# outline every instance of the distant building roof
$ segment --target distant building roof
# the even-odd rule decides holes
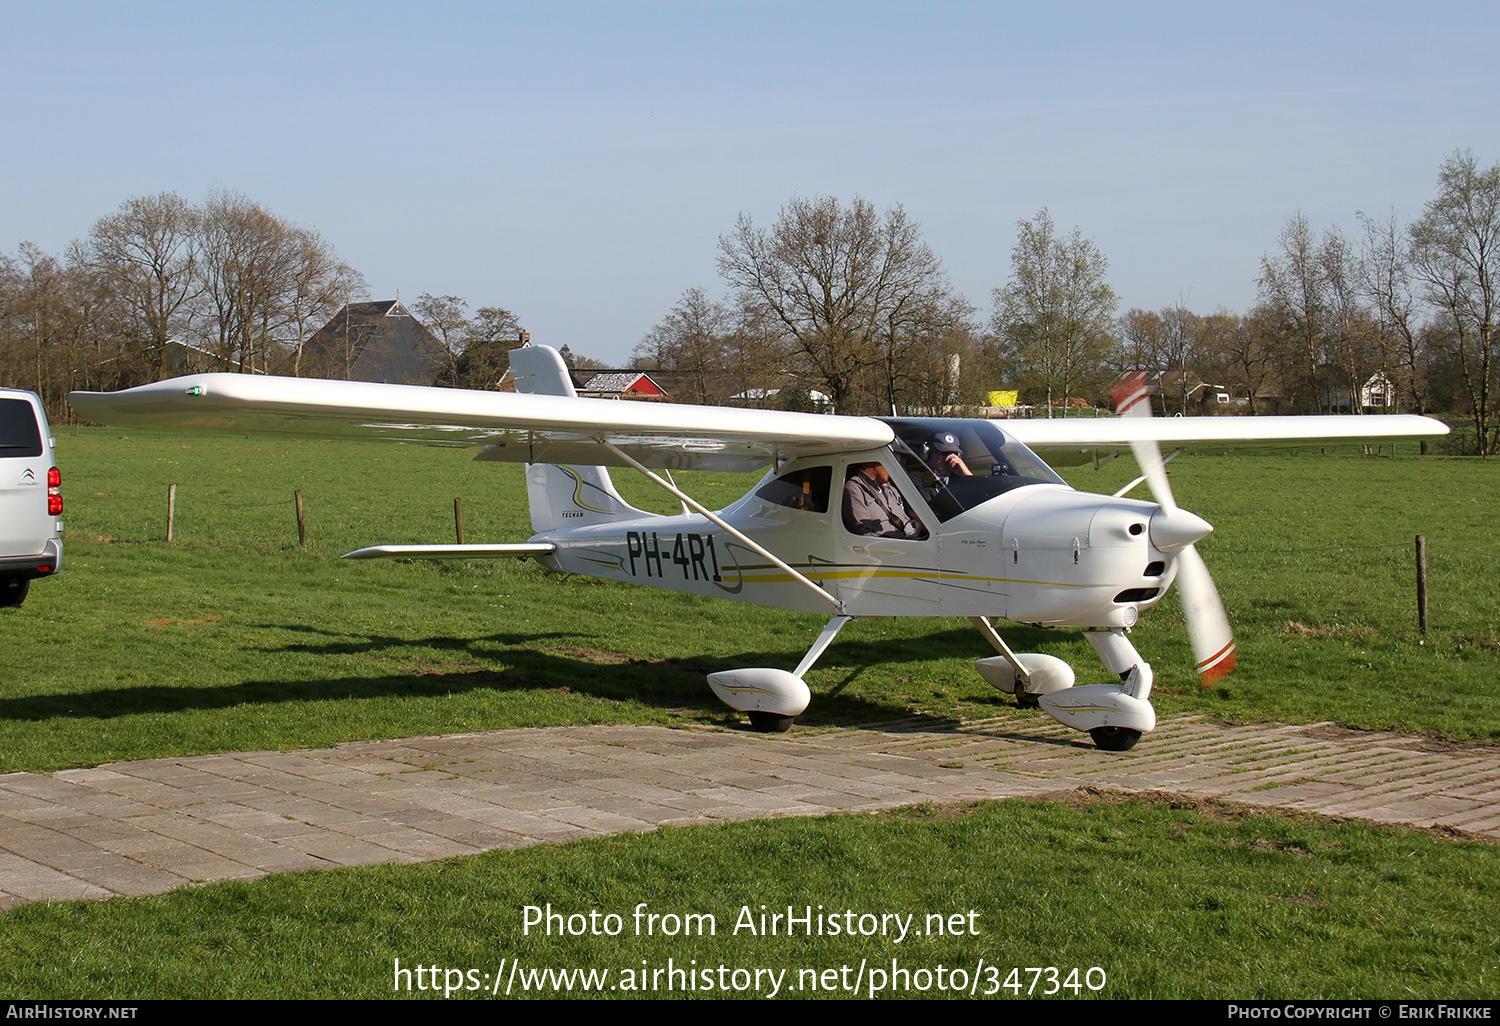
[[[644,371],[634,370],[585,370],[573,372],[575,386],[580,396],[599,398],[618,398],[669,400],[667,392]]]
[[[646,372],[633,370],[621,371],[607,371],[579,372],[577,376],[586,379],[580,389],[580,393],[604,397],[617,397],[627,395],[665,397],[666,393]]]
[[[671,396],[648,372],[638,370],[570,369],[569,373],[574,390],[580,397],[643,400],[671,402]],[[515,391],[515,381],[508,368],[496,387],[502,391]]]
[[[430,384],[436,373],[440,348],[438,341],[397,299],[348,304],[304,345],[302,364],[303,374],[310,376],[364,381],[410,384]]]

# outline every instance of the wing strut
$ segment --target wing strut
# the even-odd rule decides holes
[[[1112,497],[1121,497],[1127,494],[1142,482],[1147,480],[1147,474],[1142,474],[1116,492],[1112,493]],[[1178,448],[1160,461],[1164,465],[1185,451],[1183,448]],[[1112,458],[1119,454],[1110,454]]]
[[[732,526],[672,484],[650,470],[604,437],[599,437],[595,439],[654,483],[703,516],[773,564],[833,606],[841,616],[845,611],[843,601],[829,593],[809,578]]]
[[[981,616],[973,616],[970,620],[991,645],[1000,653],[1015,671],[1017,679],[1024,685],[1031,683],[1032,671],[1023,664],[998,633],[990,620]]]
[[[832,618],[824,628],[813,645],[793,672],[793,676],[800,678],[813,666],[844,626],[855,618],[843,614],[839,614]]]

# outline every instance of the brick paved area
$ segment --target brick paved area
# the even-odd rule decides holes
[[[1324,725],[1225,728],[1191,717],[1169,720],[1131,753],[1099,753],[1083,735],[1055,724],[984,720],[941,732],[906,724],[860,729],[799,728],[784,736],[694,728],[606,726],[530,729],[347,744],[325,750],[238,753],[122,763],[50,774],[0,774],[0,909],[25,901],[151,894],[196,882],[251,878],[286,870],[425,860],[468,853],[672,825],[1030,795],[1089,786],[1132,791],[1152,790],[1420,826],[1441,826],[1500,839],[1500,749],[1438,745],[1420,738],[1344,731]]]

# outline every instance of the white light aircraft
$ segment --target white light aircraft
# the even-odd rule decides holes
[[[785,731],[811,701],[804,676],[850,620],[888,616],[968,617],[998,654],[975,662],[987,682],[1090,736],[1101,749],[1124,751],[1155,726],[1151,669],[1126,634],[1176,580],[1182,595],[1198,670],[1206,684],[1234,668],[1234,642],[1223,607],[1195,544],[1213,529],[1173,500],[1159,447],[1180,451],[1325,445],[1433,437],[1448,432],[1438,421],[1412,416],[1150,418],[1143,376],[1121,386],[1118,418],[1009,421],[852,417],[577,398],[561,358],[550,348],[529,345],[510,354],[518,394],[221,373],[187,376],[113,393],[72,393],[72,404],[83,417],[99,423],[402,441],[454,446],[483,445],[477,460],[525,463],[533,534],[524,544],[386,545],[349,552],[349,558],[532,557],[548,568],[797,611],[828,612],[831,618],[795,669],[747,668],[708,675],[715,694],[762,731]],[[999,621],[1081,628],[1115,682],[1074,686],[1074,669],[1054,656],[1013,652],[995,629]],[[707,510],[669,480],[671,469],[755,470],[770,468],[749,493],[718,512]],[[1143,475],[1113,496],[1072,490],[1036,453],[1063,464],[1106,458],[1131,449]],[[681,501],[682,515],[659,516],[629,506],[611,484],[607,466],[634,468]],[[1123,497],[1144,479],[1156,502]]]

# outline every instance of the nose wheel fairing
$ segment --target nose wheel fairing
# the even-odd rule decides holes
[[[975,661],[976,670],[997,689],[1014,694],[1022,705],[1034,699],[1043,711],[1065,725],[1089,733],[1102,750],[1127,751],[1141,735],[1155,729],[1156,715],[1149,698],[1154,676],[1150,665],[1142,660],[1121,628],[1086,631],[1086,636],[1108,670],[1121,676],[1123,682],[1073,686],[1073,670],[1056,657],[1034,653],[1014,654],[984,617],[972,620],[1001,655]]]

